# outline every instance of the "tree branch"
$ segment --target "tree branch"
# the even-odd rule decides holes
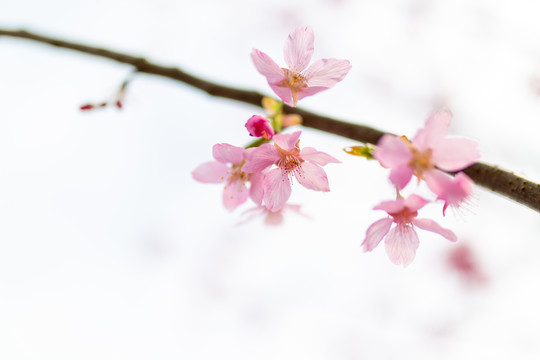
[[[177,68],[163,66],[150,62],[144,58],[129,55],[109,50],[43,36],[22,30],[17,31],[0,29],[0,36],[7,36],[31,40],[96,56],[102,57],[133,66],[139,72],[157,75],[176,80],[201,90],[213,96],[231,99],[260,107],[263,95],[257,92],[244,90],[217,84],[188,74]],[[479,185],[489,189],[539,212],[540,212],[540,184],[529,181],[512,173],[484,163],[478,162],[465,169],[464,172],[468,175]],[[301,109],[284,106],[284,112],[289,113],[296,113],[302,116],[304,126],[309,127],[362,142],[374,144],[386,133],[379,130],[366,126],[351,123],[324,116]]]

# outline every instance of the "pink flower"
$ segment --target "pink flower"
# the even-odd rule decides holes
[[[208,183],[221,183],[225,182],[225,186],[223,194],[223,201],[226,208],[231,211],[241,204],[245,202],[250,195],[256,205],[261,205],[263,194],[262,182],[264,177],[263,173],[246,173],[242,168],[246,160],[250,155],[253,149],[245,149],[224,143],[213,145],[213,156],[217,161],[203,163],[196,168],[192,173],[193,178],[199,182]],[[246,186],[247,181],[252,183],[249,192]]]
[[[256,137],[262,137],[267,140],[270,140],[274,135],[274,130],[271,125],[269,120],[263,117],[258,115],[254,115],[249,119],[245,125],[250,135]]]
[[[291,106],[296,106],[298,100],[330,88],[343,79],[351,68],[349,61],[334,59],[322,59],[317,61],[305,70],[311,59],[314,49],[314,39],[313,30],[309,27],[301,27],[293,31],[289,36],[284,47],[284,58],[288,68],[281,68],[266,54],[256,49],[252,52],[251,57],[258,72],[265,76],[272,90],[287,104]]]
[[[480,156],[476,141],[470,139],[454,137],[446,137],[452,114],[445,110],[432,114],[426,121],[425,127],[419,130],[411,142],[404,138],[391,135],[384,135],[379,142],[374,153],[374,158],[378,160],[383,167],[391,168],[390,181],[400,189],[404,188],[409,182],[413,174],[420,180],[424,178],[430,187],[439,187],[441,185],[429,184],[430,181],[436,181],[441,177],[428,175],[437,168],[447,171],[458,171],[474,163]]]
[[[384,237],[386,252],[389,258],[394,264],[406,266],[412,262],[419,244],[419,240],[414,227],[418,227],[425,230],[437,233],[449,240],[453,242],[457,240],[455,234],[450,230],[443,228],[434,221],[429,219],[417,219],[417,211],[429,202],[419,196],[413,194],[406,199],[401,198],[391,201],[385,201],[373,208],[386,211],[389,217],[377,221],[370,226],[366,232],[366,237],[362,244],[364,251],[372,251],[380,242]],[[391,231],[390,229],[394,222],[396,225]]]
[[[263,200],[268,210],[275,212],[282,208],[290,196],[293,174],[301,185],[309,189],[321,191],[330,191],[326,173],[321,167],[329,163],[340,163],[337,159],[323,152],[319,152],[315,148],[307,147],[300,150],[299,143],[300,131],[289,134],[278,134],[273,137],[274,144],[264,144],[254,149],[250,157],[241,170],[250,173],[257,173],[269,168],[273,165],[278,166],[266,174],[263,184],[264,195]]]
[[[457,208],[469,198],[473,191],[474,185],[474,181],[464,173],[460,172],[453,178],[450,176],[439,171],[432,171],[425,174],[426,179],[426,183],[430,189],[432,191],[437,195],[437,199],[445,201],[443,208],[443,216],[448,206],[455,208]]]

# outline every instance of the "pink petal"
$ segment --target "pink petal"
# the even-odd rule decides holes
[[[244,150],[244,158],[246,161],[252,159],[253,152],[259,147],[252,147]]]
[[[393,222],[393,220],[389,218],[385,218],[379,220],[374,223],[367,229],[366,233],[366,237],[361,245],[365,252],[373,250],[380,242],[383,238],[388,232]]]
[[[228,184],[225,187],[223,194],[223,201],[226,208],[230,211],[234,210],[238,206],[246,201],[249,195],[248,190],[243,181],[238,180]]]
[[[412,168],[408,164],[403,164],[392,168],[389,176],[389,180],[397,187],[401,190],[408,184],[414,172]]]
[[[412,223],[416,226],[424,230],[425,230],[440,234],[440,235],[453,242],[457,241],[456,235],[450,230],[442,227],[434,221],[430,219],[413,219]]]
[[[374,158],[380,162],[383,167],[388,168],[392,168],[400,165],[407,164],[412,160],[412,154],[407,144],[404,140],[393,135],[386,134],[380,139],[373,154]]]
[[[433,160],[437,167],[449,171],[458,171],[471,165],[479,159],[480,155],[477,142],[473,140],[464,138],[446,138],[435,145],[433,149]]]
[[[255,66],[259,73],[266,77],[269,84],[278,84],[282,82],[285,78],[284,72],[268,55],[263,52],[256,49],[253,49],[251,56],[253,62]]]
[[[258,72],[265,76],[269,85],[276,94],[280,98],[288,105],[293,106],[292,96],[290,87],[281,85],[286,78],[283,70],[265,53],[256,49],[253,49],[251,56],[253,62]]]
[[[372,209],[377,210],[383,210],[390,214],[394,213],[398,213],[404,209],[405,205],[404,206],[405,201],[403,198],[399,198],[395,200],[384,201],[379,204]]]
[[[340,161],[330,155],[326,153],[317,151],[315,148],[310,147],[306,147],[301,150],[300,155],[301,158],[307,161],[314,163],[318,165],[323,166],[329,163],[341,163]]]
[[[464,173],[463,172],[459,172],[454,178],[454,182],[463,192],[467,194],[466,196],[468,196],[473,193],[474,187],[474,181],[468,176]]]
[[[438,196],[443,196],[447,190],[447,188],[451,186],[452,179],[451,176],[437,170],[433,170],[429,171],[424,171],[424,179],[429,189]]]
[[[314,95],[320,92],[328,89],[328,87],[305,87],[307,88],[303,88],[298,91],[297,98],[298,101],[306,97]]]
[[[244,158],[244,148],[238,147],[224,143],[219,144],[215,144],[212,149],[213,155],[216,160],[222,163],[227,163],[238,164],[242,162]]]
[[[290,70],[294,72],[299,73],[305,69],[310,62],[314,49],[314,35],[311,27],[301,27],[296,29],[289,35],[284,47],[284,59]]]
[[[291,186],[287,174],[280,169],[273,169],[265,176],[263,188],[264,188],[264,202],[267,209],[273,212],[277,211],[283,207],[290,196],[291,192]]]
[[[415,211],[416,211],[425,206],[429,201],[415,194],[411,194],[406,198],[404,202],[404,206],[410,210]]]
[[[389,232],[385,239],[385,246],[386,252],[389,258],[394,264],[399,265],[407,266],[414,260],[416,251],[419,246],[419,240],[417,235],[412,226],[405,224],[399,224]]]
[[[301,134],[301,131],[296,131],[296,132],[285,134],[286,133],[277,134],[273,137],[274,143],[282,149],[288,151],[295,149],[296,145],[297,142]]]
[[[340,81],[342,81],[351,68],[350,62],[348,60],[330,59],[321,59],[312,64],[303,75],[307,80],[309,87],[322,87],[327,89],[332,87]]]
[[[437,195],[437,199],[446,201],[443,210],[443,215],[448,206],[458,206],[472,194],[474,186],[474,182],[465,174],[461,172],[457,174],[454,178],[438,170],[434,170],[425,173],[425,180],[428,187],[432,191]]]
[[[295,106],[292,96],[291,88],[287,86],[280,85],[280,83],[270,83],[269,81],[269,84],[272,89],[279,98],[286,104],[292,107],[296,107]]]
[[[276,148],[271,144],[263,144],[250,152],[246,161],[242,168],[242,171],[248,173],[255,173],[260,172],[264,170],[269,167],[277,161],[280,157]]]
[[[229,168],[228,166],[219,162],[214,161],[210,162],[207,162],[200,165],[194,170],[192,172],[192,177],[197,181],[205,183],[220,183],[225,181],[228,176]]]
[[[259,172],[250,175],[250,184],[251,182],[250,191],[250,196],[253,201],[259,206],[262,204],[263,198],[263,185],[264,177],[263,173]]]
[[[309,189],[328,192],[330,190],[327,177],[325,171],[320,167],[314,164],[308,162],[304,162],[304,163],[295,169],[294,172],[296,178],[300,184]]]
[[[446,135],[451,121],[452,115],[449,110],[441,110],[431,115],[426,121],[425,127],[419,130],[413,139],[413,144],[421,151],[431,148],[440,142]]]

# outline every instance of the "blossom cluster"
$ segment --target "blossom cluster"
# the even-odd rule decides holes
[[[223,202],[227,209],[234,210],[250,198],[256,206],[255,211],[274,215],[267,218],[267,223],[279,222],[283,215],[281,211],[287,208],[297,211],[299,206],[287,204],[292,192],[291,184],[296,181],[307,189],[326,192],[331,190],[323,166],[332,163],[340,163],[337,159],[312,147],[300,147],[301,131],[281,133],[288,128],[301,123],[299,115],[283,113],[283,103],[295,108],[299,100],[333,87],[346,76],[351,68],[349,61],[334,59],[320,59],[308,67],[313,53],[314,36],[311,27],[303,27],[295,30],[289,35],[284,48],[284,58],[288,68],[282,68],[263,52],[254,48],[251,57],[257,71],[265,76],[270,87],[283,102],[278,102],[269,98],[263,98],[263,106],[268,112],[267,116],[255,115],[248,119],[245,126],[251,136],[259,139],[245,148],[224,143],[213,145],[213,155],[215,160],[201,164],[192,173],[193,179],[205,183],[224,183]],[[406,266],[414,259],[419,242],[415,227],[436,233],[451,241],[456,241],[458,237],[450,230],[442,227],[431,219],[417,218],[419,210],[431,202],[443,202],[442,212],[444,216],[448,207],[456,208],[466,202],[473,189],[473,181],[464,173],[459,171],[474,163],[479,157],[478,144],[470,139],[447,136],[452,114],[447,110],[442,110],[430,115],[425,124],[411,140],[403,136],[384,135],[376,146],[369,144],[346,152],[376,160],[385,168],[390,169],[389,179],[396,191],[396,199],[381,202],[373,209],[385,211],[388,216],[377,221],[368,227],[362,246],[365,251],[372,251],[384,238],[387,255],[394,264]],[[432,201],[414,193],[404,197],[401,193],[411,182],[414,175],[419,185],[423,181],[434,195]]]
[[[262,139],[255,146],[239,147],[224,143],[213,145],[214,161],[205,163],[196,168],[191,174],[195,180],[206,183],[224,183],[223,202],[227,209],[233,210],[251,198],[256,206],[272,213],[280,212],[286,205],[292,191],[291,184],[295,180],[308,189],[326,192],[331,191],[325,171],[321,168],[329,163],[340,163],[337,159],[312,147],[299,148],[301,131],[289,133],[280,133],[283,129],[301,123],[298,115],[291,114],[285,115],[281,110],[283,105],[265,98],[262,105],[270,112],[269,119],[260,115],[255,115],[247,120],[246,127],[250,135]],[[316,62],[306,69],[313,53],[314,36],[311,27],[303,27],[295,30],[289,35],[284,48],[285,61],[290,68],[281,68],[266,54],[258,50],[253,50],[251,57],[257,70],[266,77],[270,86],[286,105],[296,106],[298,100],[330,88],[343,79],[350,69],[348,60],[323,59]]]
[[[246,126],[252,136],[259,136],[267,140],[272,139],[273,143],[265,143],[257,147],[243,148],[224,143],[213,145],[213,151],[214,161],[201,164],[192,173],[195,180],[207,183],[225,183],[223,198],[224,206],[232,211],[250,197],[257,206],[263,206],[271,212],[277,212],[284,207],[291,194],[291,184],[295,178],[300,184],[309,189],[326,192],[330,190],[326,173],[321,167],[329,163],[339,163],[339,161],[330,155],[310,147],[299,148],[301,130],[290,133],[275,134],[273,129],[268,120],[259,116],[254,116],[247,121]],[[249,191],[247,186],[249,182]]]
[[[443,201],[443,216],[449,206],[456,208],[463,204],[472,193],[474,182],[464,173],[459,171],[473,164],[480,156],[476,142],[466,138],[446,136],[451,119],[451,114],[447,109],[433,113],[427,120],[424,127],[419,130],[411,141],[402,136],[384,135],[379,141],[372,155],[383,167],[390,169],[389,181],[396,187],[397,200],[383,201],[373,209],[386,211],[389,216],[372,224],[367,230],[365,239],[362,244],[364,251],[372,251],[384,238],[387,255],[394,264],[406,266],[413,261],[419,242],[415,227],[437,233],[451,241],[457,241],[456,235],[451,231],[442,227],[431,219],[417,219],[418,211],[431,201],[412,193],[405,199],[400,192],[410,183],[413,176],[417,178],[418,182],[424,181],[429,189],[434,193],[435,201]],[[454,177],[444,172],[457,173]],[[395,227],[391,230],[393,223]]]

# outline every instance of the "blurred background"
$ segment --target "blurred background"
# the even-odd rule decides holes
[[[263,217],[247,218],[248,203],[231,213],[221,205],[221,185],[200,184],[191,179],[191,171],[201,163],[212,159],[211,146],[219,141],[241,146],[251,141],[243,124],[261,109],[210,96],[170,80],[140,73],[130,82],[123,109],[108,108],[81,113],[80,105],[111,100],[131,70],[128,66],[26,40],[1,37],[0,52],[0,358],[5,359],[503,359],[538,359],[540,355],[540,261],[540,220],[536,212],[479,188],[465,209],[442,217],[440,205],[427,206],[420,216],[432,218],[459,235],[455,245],[432,233],[419,231],[421,244],[415,261],[406,269],[391,264],[381,246],[369,254],[359,248],[368,226],[385,215],[371,208],[394,195],[384,168],[341,151],[353,141],[305,128],[300,143],[332,154],[344,163],[325,166],[332,191],[318,194],[295,184],[290,203],[301,205],[301,214],[287,212],[280,226],[265,226]],[[295,27],[310,25],[315,31],[315,59],[332,57],[351,60],[353,67],[347,78],[333,89],[300,101],[302,108],[412,137],[433,109],[445,105],[455,113],[450,133],[479,140],[484,160],[540,182],[540,150],[537,139],[540,128],[540,6],[536,1],[430,0],[191,1],[155,0],[66,1],[3,0],[0,6],[0,28],[27,30],[141,56],[225,84],[272,94],[264,79],[252,66],[249,55],[254,47],[266,52],[281,65],[284,40]]]

